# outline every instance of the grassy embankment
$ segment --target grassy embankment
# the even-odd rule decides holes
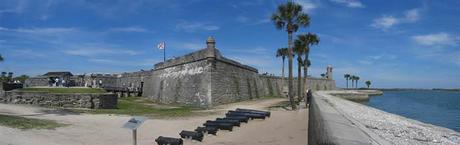
[[[18,90],[18,91],[31,92],[41,92],[58,93],[105,93],[107,92],[103,89],[93,88],[23,88]]]
[[[145,98],[137,97],[127,97],[123,98],[119,98],[118,103],[118,109],[105,109],[83,110],[75,110],[82,113],[101,114],[117,114],[132,115],[136,116],[138,115],[142,116],[155,117],[164,118],[179,117],[183,117],[201,115],[205,115],[210,112],[205,113],[203,112],[198,112],[205,109],[201,108],[186,106],[176,105],[168,105],[158,104],[152,101]],[[281,98],[274,96],[268,96],[264,97],[259,98],[261,99],[270,99]]]
[[[58,127],[66,126],[66,124],[57,123],[56,121],[50,120],[39,119],[29,118],[22,117],[18,116],[4,115],[0,114],[0,125],[24,130],[29,129],[54,129]]]
[[[118,99],[118,109],[101,109],[83,110],[79,109],[75,111],[82,113],[101,114],[120,114],[137,116],[158,117],[163,117],[161,118],[170,117],[182,117],[186,116],[199,115],[193,111],[199,110],[203,110],[201,108],[197,108],[185,106],[173,105],[165,105],[157,104],[145,98],[137,97],[126,97]]]

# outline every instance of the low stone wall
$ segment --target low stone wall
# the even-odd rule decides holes
[[[341,91],[318,91],[314,93],[310,103],[309,110],[308,144],[318,145],[319,144],[332,144],[336,145],[345,144],[373,144],[377,145],[398,144],[444,144],[449,145],[460,144],[460,135],[459,133],[449,129],[421,122],[379,110],[365,105],[350,101],[334,95]],[[376,92],[369,92],[368,93],[373,94]],[[342,94],[347,93],[344,90]]]
[[[344,115],[337,111],[331,103],[327,101],[324,97],[317,93],[314,93],[310,103],[309,110],[308,138],[308,144],[315,145],[328,145],[351,144],[376,144],[371,137],[364,132],[359,129],[353,122],[347,119]]]
[[[116,94],[108,93],[60,93],[38,92],[33,92],[11,91],[6,91],[3,96],[0,96],[0,103],[17,104],[28,104],[42,106],[58,107],[75,108],[103,109],[110,109],[117,108],[117,102],[118,98]]]

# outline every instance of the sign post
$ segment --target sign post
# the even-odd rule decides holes
[[[132,118],[127,122],[123,125],[123,128],[131,129],[132,131],[133,145],[137,145],[137,128],[141,126],[140,125],[147,119],[145,117],[137,116],[136,116]]]

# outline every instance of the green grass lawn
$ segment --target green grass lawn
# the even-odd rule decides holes
[[[0,114],[0,125],[9,127],[13,128],[24,129],[22,130],[31,129],[54,129],[58,127],[66,126],[66,124],[61,124],[51,120],[47,120],[30,118],[21,117],[17,116],[5,115]]]
[[[106,91],[102,89],[94,88],[21,88],[23,89],[19,89],[19,91],[30,92],[41,92],[58,93],[105,93]]]
[[[154,103],[145,98],[135,97],[128,97],[124,98],[118,98],[118,109],[104,109],[82,110],[73,110],[81,113],[104,114],[121,114],[137,116],[137,115],[151,117],[158,117],[162,118],[167,117],[183,117],[185,116],[198,115],[192,111],[196,110],[200,110],[200,108],[196,108],[184,106],[160,105]]]

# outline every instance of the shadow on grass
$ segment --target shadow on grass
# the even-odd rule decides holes
[[[67,124],[62,124],[52,120],[39,119],[22,117],[18,116],[6,115],[1,115],[0,113],[0,125],[9,127],[14,128],[25,130],[30,129],[54,129],[60,127],[67,126]]]

